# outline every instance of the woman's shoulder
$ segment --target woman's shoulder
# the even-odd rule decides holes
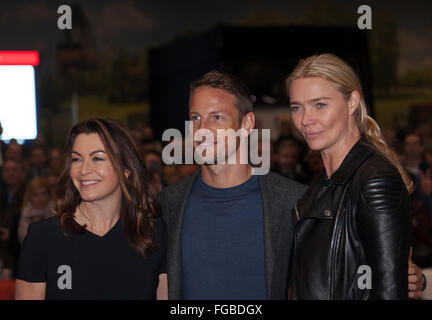
[[[368,207],[373,209],[377,212],[393,212],[399,207],[401,199],[404,199],[407,192],[404,182],[397,168],[388,160],[382,155],[376,152],[358,169],[358,185],[355,187],[361,192],[362,198]]]
[[[404,183],[397,168],[383,155],[376,151],[359,167],[358,173],[360,180],[360,182],[365,183],[372,179],[388,180],[401,182]]]
[[[55,235],[61,234],[61,230],[59,221],[59,217],[53,216],[48,218],[47,218],[30,224],[28,230],[28,234],[33,236],[34,237],[41,237],[46,238]]]

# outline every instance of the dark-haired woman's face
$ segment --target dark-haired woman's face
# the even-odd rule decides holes
[[[92,134],[79,134],[75,139],[71,155],[71,161],[70,176],[83,201],[121,200],[121,190],[118,178],[113,167],[112,163],[98,134],[93,132]]]

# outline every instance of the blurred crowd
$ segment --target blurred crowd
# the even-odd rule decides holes
[[[42,139],[38,139],[30,144],[20,145],[13,139],[7,144],[0,140],[0,269],[3,277],[13,277],[21,245],[30,223],[46,218],[53,214],[56,190],[60,176],[64,166],[65,155],[61,148],[50,148],[44,144]],[[407,172],[411,175],[415,188],[411,196],[414,209],[412,241],[414,262],[421,267],[432,267],[432,151],[425,142],[432,142],[432,137],[424,137],[415,131],[407,130],[400,132],[386,130],[385,135],[388,144],[394,149]],[[308,150],[306,146],[295,134],[286,132],[270,144],[270,154],[271,170],[308,185],[321,171],[323,167],[320,153]],[[141,147],[148,170],[152,172],[158,180],[162,188],[189,176],[200,168],[195,164],[185,164],[165,165],[162,159],[163,142],[155,137],[152,128],[139,122],[133,131],[137,141]]]

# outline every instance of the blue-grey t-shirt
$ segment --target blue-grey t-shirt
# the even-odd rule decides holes
[[[195,181],[188,198],[183,225],[182,238],[182,263],[183,267],[182,288],[182,299],[266,299],[264,258],[263,215],[260,188],[257,176],[252,176],[245,182],[240,185],[226,189],[214,188],[204,183],[200,173]]]

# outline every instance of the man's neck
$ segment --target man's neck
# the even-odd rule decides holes
[[[237,186],[245,182],[251,177],[252,173],[252,167],[248,164],[220,164],[218,165],[203,165],[201,170],[202,172],[202,178],[205,183],[210,186],[216,188],[228,188]]]

